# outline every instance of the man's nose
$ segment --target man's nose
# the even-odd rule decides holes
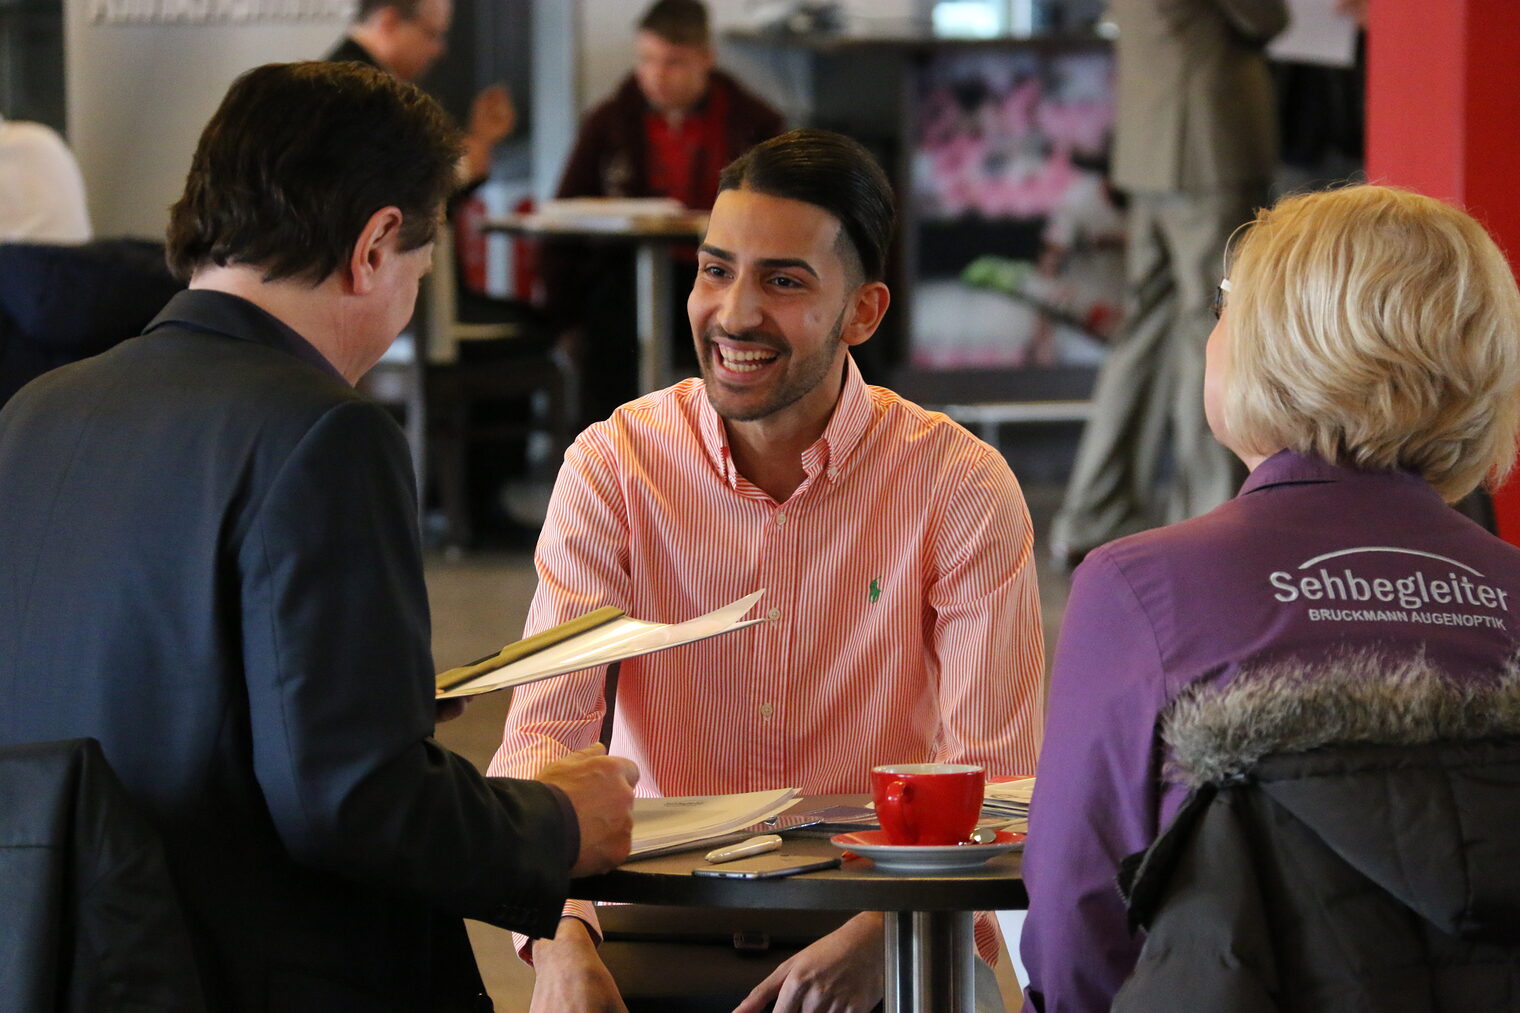
[[[740,279],[725,290],[719,307],[718,322],[722,328],[730,334],[738,334],[755,327],[761,323],[763,315],[762,304],[759,294],[752,285]]]

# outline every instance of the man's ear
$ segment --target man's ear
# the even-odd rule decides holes
[[[355,243],[350,259],[348,272],[351,292],[356,295],[365,295],[373,291],[379,273],[388,258],[401,252],[400,233],[404,218],[398,207],[388,206],[377,211],[369,218]]]
[[[854,303],[840,335],[842,341],[849,346],[860,345],[872,336],[884,317],[890,302],[890,291],[884,282],[867,282],[858,287],[853,297]]]

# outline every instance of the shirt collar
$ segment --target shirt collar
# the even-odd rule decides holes
[[[1249,475],[1241,488],[1239,495],[1244,496],[1263,489],[1281,485],[1326,483],[1359,480],[1392,481],[1415,484],[1431,488],[1420,475],[1407,471],[1365,471],[1337,465],[1314,456],[1284,449],[1266,459]]]
[[[868,427],[873,413],[873,400],[852,356],[847,353],[844,384],[830,420],[819,440],[803,454],[804,468],[811,477],[826,466],[830,479],[836,479],[845,466],[851,453],[860,442]]]
[[[339,372],[312,344],[283,322],[248,300],[227,293],[205,289],[178,292],[144,330],[144,335],[162,326],[177,325],[251,342],[280,350],[323,371],[346,385],[346,381]]]
[[[823,471],[831,481],[839,477],[851,453],[860,442],[870,423],[873,412],[873,400],[852,356],[846,353],[844,382],[838,399],[823,433],[802,455],[803,468],[811,480]],[[713,408],[706,395],[705,382],[697,387],[698,428],[704,448],[714,466],[733,487],[739,475],[734,467],[722,419]]]

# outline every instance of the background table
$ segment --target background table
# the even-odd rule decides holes
[[[593,241],[631,243],[634,247],[640,394],[659,389],[671,383],[670,340],[674,324],[668,304],[671,279],[670,245],[697,242],[705,232],[708,217],[705,212],[685,212],[671,215],[585,216],[508,215],[487,220],[482,227],[485,231]]]
[[[972,870],[931,874],[884,873],[865,858],[848,859],[841,867],[777,879],[744,880],[693,876],[691,870],[706,865],[705,846],[694,851],[629,862],[608,874],[572,881],[570,894],[579,899],[720,908],[775,908],[885,912],[886,1013],[969,1013],[973,1008],[972,988],[975,952],[972,922],[973,911],[1019,909],[1027,906],[1019,852],[1004,854]],[[826,839],[787,837],[781,853],[803,856],[835,856],[841,852]],[[861,803],[861,796],[834,796],[815,799],[818,804]]]

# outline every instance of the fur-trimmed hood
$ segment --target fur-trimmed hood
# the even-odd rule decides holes
[[[1520,666],[1513,662],[1495,678],[1456,679],[1419,657],[1398,661],[1373,653],[1348,653],[1317,665],[1283,664],[1244,672],[1231,684],[1183,694],[1164,717],[1163,736],[1171,752],[1167,775],[1192,787],[1190,800],[1148,852],[1131,858],[1122,874],[1135,923],[1146,924],[1174,873],[1196,831],[1226,811],[1253,814],[1255,832],[1279,843],[1261,845],[1258,861],[1280,848],[1290,825],[1299,842],[1313,840],[1335,857],[1349,882],[1369,882],[1450,938],[1520,945]],[[1288,863],[1296,876],[1306,875],[1306,865]]]
[[[1520,736],[1520,663],[1513,659],[1501,677],[1489,682],[1455,681],[1420,655],[1400,660],[1376,652],[1360,651],[1315,664],[1287,662],[1244,671],[1226,687],[1202,686],[1180,694],[1163,717],[1162,736],[1169,751],[1167,778],[1190,788],[1239,780],[1266,755],[1304,752],[1332,745],[1378,745],[1415,746],[1438,742],[1464,742]]]

